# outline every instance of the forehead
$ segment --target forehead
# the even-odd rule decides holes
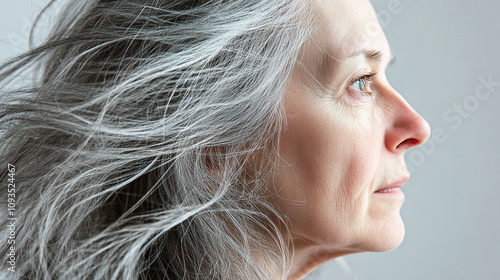
[[[316,42],[327,52],[338,57],[346,57],[350,55],[358,49],[374,49],[388,52],[387,43],[372,6],[368,0],[314,0],[314,10],[318,24],[318,31],[315,37]]]
[[[369,0],[312,0],[316,31],[311,39],[306,42],[303,46],[298,59],[300,63],[295,72],[295,80],[301,82],[301,84],[309,84],[318,82],[325,85],[329,84],[339,68],[345,66],[347,62],[352,62],[351,56],[355,54],[361,54],[365,50],[369,51],[373,50],[382,52],[381,61],[389,62],[390,58],[390,50],[384,34],[379,24],[375,13]]]

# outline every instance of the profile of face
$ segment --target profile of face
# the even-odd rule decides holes
[[[431,132],[428,123],[418,114],[388,82],[385,71],[391,62],[391,54],[388,43],[377,21],[375,13],[368,0],[316,0],[314,10],[319,26],[318,32],[303,47],[296,67],[288,84],[284,99],[286,126],[280,140],[280,161],[272,182],[272,202],[290,218],[290,231],[294,240],[296,259],[312,255],[319,260],[356,252],[392,250],[402,242],[405,230],[399,212],[405,197],[399,188],[408,180],[409,175],[404,162],[404,155],[407,150],[425,142]]]

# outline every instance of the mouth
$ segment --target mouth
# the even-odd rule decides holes
[[[403,194],[403,193],[400,188],[408,181],[409,177],[403,177],[395,181],[376,190],[374,193],[381,194]]]

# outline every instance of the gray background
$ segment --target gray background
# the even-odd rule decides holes
[[[394,251],[382,253],[366,253],[343,257],[359,280],[406,280],[419,279],[431,280],[500,279],[500,226],[499,222],[500,204],[500,148],[500,86],[493,87],[490,92],[483,87],[481,99],[475,96],[475,88],[481,85],[481,77],[500,83],[499,53],[500,47],[500,1],[488,0],[472,1],[432,0],[374,0],[375,9],[380,13],[384,29],[398,62],[388,70],[388,76],[393,85],[431,125],[434,133],[427,144],[407,153],[407,164],[412,174],[411,179],[404,188],[406,199],[401,211],[406,227],[406,236],[402,245]],[[0,61],[27,49],[28,30],[35,14],[47,0],[29,0],[7,1],[0,1]],[[342,262],[335,260],[324,265],[313,273],[308,279],[350,279],[349,274],[342,269]],[[462,114],[457,112],[457,106],[462,106]]]

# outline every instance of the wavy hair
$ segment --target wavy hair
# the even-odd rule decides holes
[[[284,217],[265,199],[266,184],[278,155],[279,135],[284,123],[282,97],[301,45],[310,35],[307,18],[310,13],[304,0],[119,0],[70,1],[60,15],[55,26],[43,44],[5,63],[0,71],[0,163],[1,194],[7,194],[8,179],[13,177],[6,164],[15,165],[16,274],[4,271],[2,276],[17,279],[269,279],[276,270],[282,279],[286,278],[292,254]],[[10,245],[5,243],[2,247],[3,264],[6,269]],[[15,81],[32,73],[34,78],[21,86]],[[6,196],[2,195],[2,214],[7,212]],[[2,215],[2,233],[7,227],[6,215]],[[260,160],[252,161],[258,153]]]

